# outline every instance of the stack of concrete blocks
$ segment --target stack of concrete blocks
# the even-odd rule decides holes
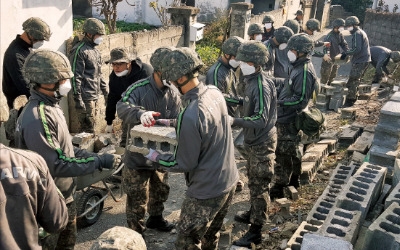
[[[136,125],[131,129],[130,134],[131,138],[129,144],[127,146],[129,151],[140,153],[145,155],[149,153],[150,148],[158,151],[162,153],[174,153],[177,144],[175,128],[171,127],[157,126],[149,127],[145,127],[142,125]]]
[[[358,152],[365,155],[366,154],[367,154],[370,149],[371,145],[372,145],[372,141],[374,137],[374,133],[373,133],[365,131],[363,132],[362,132],[361,136],[356,139],[356,141],[347,148],[347,152],[350,154],[355,153],[353,152]]]
[[[342,146],[348,146],[354,143],[361,134],[363,130],[358,127],[356,127],[350,126],[343,129],[339,136],[339,144]]]
[[[93,134],[91,133],[81,132],[83,133],[76,134],[72,137],[72,141],[73,145],[82,149],[92,152],[94,151],[94,147],[95,139]]]
[[[385,201],[385,209],[387,209],[392,203],[396,203],[400,205],[400,183],[398,183],[392,190],[390,194],[388,196]],[[399,219],[400,221],[400,218]]]
[[[361,100],[368,100],[370,99],[372,95],[372,90],[371,92],[372,85],[370,84],[360,84],[357,89],[358,91],[358,99]]]
[[[335,80],[329,85],[321,85],[321,91],[319,94],[318,93],[316,106],[321,110],[328,110],[326,109],[334,110],[337,112],[340,107],[344,104],[348,90],[345,86],[346,85],[346,81],[340,80]]]
[[[372,142],[372,146],[370,150],[370,163],[380,165],[388,168],[389,172],[392,173],[396,158],[399,153],[400,139],[400,99],[398,93],[397,95],[392,96],[391,100],[386,103],[381,109],[379,121],[375,129],[375,134]]]
[[[308,233],[313,233],[317,232],[320,226],[311,224],[305,221],[303,221],[287,243],[287,247],[293,250],[300,250],[302,246],[303,236]]]
[[[301,250],[313,250],[317,249],[332,250],[353,250],[353,248],[352,244],[348,242],[343,240],[335,239],[323,236],[310,233],[308,233],[304,235],[304,242],[301,247]]]
[[[311,182],[314,178],[316,174],[318,169],[322,166],[324,158],[328,155],[328,144],[314,144],[312,145],[306,149],[305,153],[302,157],[301,167],[301,171],[300,180],[301,184],[307,184]]]

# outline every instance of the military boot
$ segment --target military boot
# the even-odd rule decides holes
[[[271,201],[275,200],[276,199],[284,198],[284,186],[276,184],[274,184],[270,189],[270,197]]]
[[[250,212],[251,214],[250,210],[248,211],[240,211],[234,216],[234,220],[238,222],[244,223],[246,224],[250,224]]]
[[[169,232],[170,231],[174,228],[174,224],[170,223],[161,216],[163,215],[159,215],[157,216],[151,216],[147,219],[146,226],[148,228],[155,229],[159,231],[165,232]]]
[[[238,246],[251,248],[251,243],[258,244],[260,244],[262,240],[261,230],[262,226],[260,225],[254,225],[252,224],[248,232],[245,234],[239,239],[233,242],[233,245]]]

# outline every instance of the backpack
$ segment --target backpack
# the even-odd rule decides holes
[[[309,107],[297,114],[295,121],[296,128],[303,131],[307,136],[311,137],[317,134],[321,131],[323,130],[324,126],[325,118],[322,112],[317,108],[313,107]]]

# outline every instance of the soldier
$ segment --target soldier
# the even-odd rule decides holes
[[[110,60],[105,63],[111,63],[113,70],[109,77],[109,93],[107,102],[105,119],[107,123],[105,131],[107,133],[113,133],[113,127],[112,123],[115,118],[116,108],[116,104],[121,98],[122,93],[133,83],[142,79],[149,77],[153,73],[153,69],[151,65],[142,62],[140,58],[132,59],[125,48],[116,48],[110,51]],[[122,132],[120,146],[125,148],[126,142],[126,137],[128,128],[127,124],[123,123],[122,126]]]
[[[319,20],[312,18],[314,19],[309,19],[306,23],[306,28],[305,33],[312,37],[313,36],[315,36],[316,32],[319,32],[320,30],[320,24]],[[316,50],[313,51],[312,56],[321,57],[328,56],[327,54],[327,50],[330,46],[330,43],[325,41],[315,41],[314,39],[314,47],[318,47],[325,46],[324,52],[314,51]]]
[[[355,16],[350,16],[345,19],[345,26],[347,30],[349,30],[352,36],[352,47],[344,55],[352,55],[351,62],[352,66],[346,86],[348,89],[348,93],[346,98],[345,107],[351,107],[357,99],[358,95],[358,91],[357,89],[360,83],[361,78],[366,70],[371,59],[370,51],[369,42],[367,35],[359,26],[360,23],[358,18]]]
[[[150,170],[145,157],[141,154],[125,150],[124,159],[125,166],[122,173],[124,190],[127,195],[126,212],[128,226],[139,233],[143,234],[147,227],[167,232],[172,230],[174,226],[163,218],[164,205],[163,204],[168,198],[170,188],[168,182],[168,174],[165,170],[157,168],[158,164],[152,164],[154,168]],[[161,64],[164,56],[175,48],[169,47],[162,47],[155,50],[149,61],[154,69],[153,74],[149,77],[136,82],[127,88],[127,90],[123,93],[122,98],[117,104],[117,114],[129,128],[141,123],[144,127],[154,125],[155,121],[154,116],[161,118],[157,121],[166,121],[166,125],[170,125],[169,120],[177,118],[180,108],[180,102],[179,93],[167,83],[164,83],[162,75]],[[146,210],[150,216],[144,225],[144,221]]]
[[[252,23],[251,25],[250,23],[247,33],[248,35],[250,40],[261,41],[262,39],[262,34],[264,33],[262,25],[257,23]]]
[[[375,68],[375,74],[372,83],[381,83],[383,76],[386,74],[387,77],[391,77],[389,70],[388,71],[387,66],[390,60],[391,60],[395,63],[396,63],[400,62],[400,51],[392,51],[382,46],[371,46],[370,49],[371,59],[371,63]]]
[[[73,146],[67,123],[59,104],[62,97],[67,95],[71,88],[70,79],[73,75],[68,59],[59,52],[44,49],[35,51],[28,56],[23,67],[23,74],[25,78],[32,86],[30,92],[31,96],[18,119],[15,137],[17,147],[34,151],[38,153],[44,158],[57,186],[65,198],[67,205],[69,217],[67,227],[59,234],[53,234],[45,238],[43,244],[44,249],[73,249],[76,241],[76,204],[74,198],[76,187],[76,181],[73,177],[89,174],[98,169],[112,168],[119,163],[120,156],[108,154],[99,155],[82,150]]]
[[[328,42],[332,45],[329,48],[329,54],[326,48],[321,65],[321,83],[324,84],[330,85],[333,80],[337,75],[338,70],[339,66],[335,61],[335,57],[343,52],[345,58],[345,53],[349,50],[348,45],[341,32],[345,30],[344,29],[345,20],[340,18],[336,18],[332,23],[333,28],[325,37],[324,41]]]
[[[234,148],[229,116],[223,95],[215,86],[205,85],[198,80],[198,71],[204,64],[194,50],[185,47],[169,52],[162,62],[163,75],[177,87],[183,95],[182,100],[186,105],[177,120],[177,133],[178,145],[174,154],[160,154],[152,148],[146,158],[161,165],[165,169],[172,172],[185,172],[187,187],[186,196],[183,202],[179,221],[177,225],[178,234],[175,244],[177,250],[190,249],[218,249],[219,233],[234,194],[237,181],[239,176],[234,157]]]
[[[298,10],[295,14],[296,16],[294,20],[299,24],[299,33],[303,33],[304,32],[303,27],[302,28],[303,22],[304,14],[302,10]],[[298,33],[293,30],[296,35]]]
[[[40,249],[39,242],[39,224],[47,232],[52,233],[56,233],[62,230],[66,226],[68,219],[67,210],[64,199],[59,194],[43,158],[39,155],[31,151],[12,149],[0,143],[0,198],[1,202],[0,217],[0,249],[6,250],[21,249]],[[6,121],[9,116],[7,102],[5,97],[0,91],[0,127],[2,122]]]
[[[275,20],[274,21],[274,17],[271,15],[266,15],[263,19],[262,23],[264,26],[264,32],[262,38],[263,43],[265,41],[266,41],[274,36],[274,33],[275,29],[273,25]]]
[[[293,32],[295,34],[299,33],[300,27],[299,23],[295,20],[290,19],[284,22],[283,26],[289,27]]]
[[[249,231],[239,239],[233,242],[233,245],[247,247],[251,247],[251,243],[258,244],[262,242],[261,231],[267,220],[268,207],[270,200],[269,193],[269,188],[274,172],[276,142],[277,144],[277,137],[275,125],[277,116],[276,109],[276,104],[277,98],[275,85],[262,70],[262,66],[267,62],[269,53],[266,48],[262,43],[249,41],[242,44],[237,53],[236,59],[241,61],[240,66],[244,76],[244,81],[246,86],[243,110],[244,110],[244,117],[238,118],[234,118],[233,125],[243,127],[244,139],[244,148],[247,162],[246,167],[248,179],[248,186],[250,190],[250,209],[244,212],[240,212],[233,218],[237,221],[251,225]]]
[[[277,127],[278,141],[276,152],[276,161],[274,183],[271,189],[271,198],[283,198],[283,187],[291,185],[299,188],[299,177],[301,169],[301,159],[303,151],[303,146],[301,143],[302,132],[297,129],[295,125],[295,121],[297,114],[307,107],[314,91],[317,86],[317,77],[310,59],[310,54],[314,48],[314,43],[311,37],[304,33],[302,34],[297,34],[291,37],[288,42],[288,58],[293,67],[290,73],[289,81],[285,81],[285,85],[277,86],[278,96],[278,109],[277,107],[278,116],[276,126]]]
[[[101,92],[104,96],[105,101],[107,104],[108,92],[107,87],[102,77],[101,70],[102,61],[100,51],[95,47],[102,43],[105,32],[104,24],[99,20],[95,18],[89,18],[84,21],[83,27],[84,37],[82,41],[74,45],[70,53],[69,58],[72,66],[74,77],[72,78],[73,94],[76,110],[78,114],[78,118],[81,128],[81,130],[89,133],[94,133],[95,121],[94,122],[95,111],[100,107],[98,100]]]

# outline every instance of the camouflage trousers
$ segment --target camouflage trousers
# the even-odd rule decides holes
[[[266,141],[261,144],[254,146],[249,146],[245,145],[245,154],[247,162],[246,167],[248,179],[248,185],[250,192],[250,223],[256,225],[263,225],[266,223],[268,216],[267,214],[270,201],[269,192],[270,184],[273,178],[275,163],[275,152],[277,144],[277,139],[276,128],[274,127],[272,132],[272,136]]]
[[[348,89],[347,99],[353,101],[357,99],[358,93],[358,87],[360,84],[361,78],[365,72],[368,67],[369,63],[367,62],[365,63],[356,63],[352,64],[352,67],[350,72],[348,81],[346,85]]]
[[[123,191],[127,194],[126,207],[126,213],[128,226],[132,229],[142,234],[145,229],[144,219],[147,211],[150,216],[155,216],[162,215],[164,208],[164,203],[168,198],[170,188],[168,184],[168,173],[162,169],[156,170],[139,170],[129,169],[128,167],[124,167],[122,172],[123,182]]]
[[[338,70],[339,66],[337,63],[336,65],[334,59],[333,59],[329,62],[322,60],[320,74],[321,72],[321,84],[325,84],[330,85],[333,80],[337,75]]]
[[[177,230],[178,234],[175,243],[176,250],[181,250],[218,249],[219,235],[220,237],[219,231],[223,225],[223,221],[228,212],[228,209],[232,201],[236,188],[236,184],[229,192],[218,197],[209,199],[197,199],[186,196],[183,202],[179,221],[177,225]]]
[[[276,152],[276,163],[275,170],[274,183],[281,186],[285,186],[289,185],[293,175],[297,176],[297,179],[292,181],[298,181],[298,177],[301,173],[301,160],[303,153],[303,144],[301,144],[301,131],[297,130],[295,124],[291,123],[287,124],[278,123],[276,124],[277,130],[278,140]]]
[[[89,100],[84,102],[86,110],[77,110],[77,115],[80,125],[80,130],[81,132],[94,133],[95,119],[95,112],[97,107],[98,109],[98,100]]]
[[[77,235],[76,215],[77,211],[76,205],[76,201],[67,204],[68,214],[69,219],[66,228],[58,234],[52,234],[41,240],[42,248],[44,250],[55,250],[53,249],[62,250],[73,250],[75,246]]]

